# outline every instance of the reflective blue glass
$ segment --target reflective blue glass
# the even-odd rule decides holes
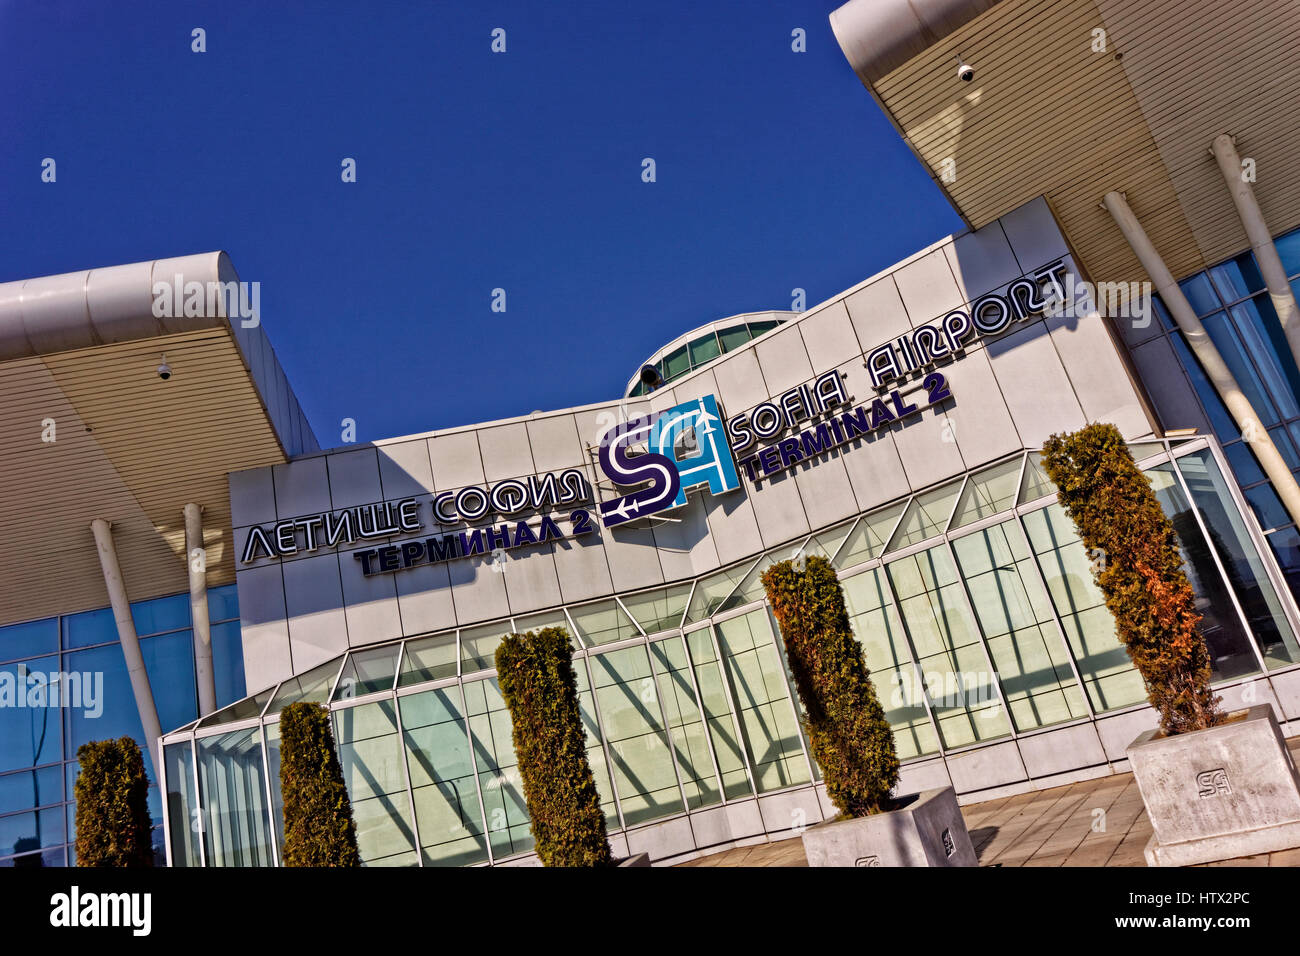
[[[1285,427],[1279,426],[1269,429],[1269,434],[1290,470],[1300,469],[1300,453],[1297,453],[1296,447],[1289,437],[1290,433]]]
[[[160,723],[164,729],[176,728],[197,718],[197,694],[193,660],[192,635],[188,630],[171,634],[141,640],[141,648],[150,682]]]
[[[1173,330],[1177,328],[1176,322],[1174,321],[1162,299],[1157,295],[1153,295],[1152,298],[1155,313],[1159,319],[1163,328],[1167,330]]]
[[[144,737],[121,647],[114,644],[107,646],[65,654],[64,661],[65,670],[101,676],[98,710],[85,708],[69,708],[64,712],[68,738],[69,758],[74,759],[79,746],[88,742],[128,736],[138,741]]]
[[[1253,358],[1263,380],[1284,419],[1300,417],[1300,402],[1296,399],[1300,391],[1300,375],[1274,308],[1265,295],[1234,306],[1230,311],[1247,354]]]
[[[188,594],[181,594],[132,604],[132,616],[138,635],[143,636],[190,627],[190,611]]]
[[[24,771],[0,776],[0,814],[64,802],[62,765],[58,764],[31,771]]]
[[[21,623],[0,628],[0,660],[9,661],[45,654],[58,653],[58,618],[50,618],[44,620]]]
[[[1248,442],[1236,442],[1222,447],[1239,485],[1250,485],[1265,480],[1265,475],[1254,454]]]
[[[119,640],[111,607],[63,616],[63,649],[78,648],[115,641]]]
[[[22,868],[27,867],[38,868],[61,867],[67,865],[65,861],[65,848],[59,847],[41,852],[6,858],[0,861],[0,867]]]
[[[58,656],[53,656],[0,667],[0,772],[31,767],[60,760],[62,756],[58,708],[49,706],[48,675],[59,671]]]
[[[1262,529],[1266,531],[1289,524],[1291,520],[1271,484],[1262,484],[1243,492],[1257,518]]]
[[[210,626],[214,669],[214,679],[218,709],[247,697],[242,649],[240,621],[235,620]]]
[[[239,618],[239,611],[236,585],[232,584],[208,589],[208,598],[209,618],[210,622],[220,622]]]
[[[1240,433],[1225,406],[1186,343],[1182,333],[1175,333],[1169,337],[1180,362],[1185,370],[1210,420],[1211,427],[1221,443],[1226,443],[1240,438]]]
[[[1300,273],[1300,228],[1275,239],[1275,244],[1287,275],[1294,276]]]
[[[1202,316],[1221,308],[1222,306],[1208,278],[1205,273],[1199,273],[1181,282],[1179,286],[1197,314]]]
[[[1293,526],[1276,531],[1266,537],[1277,559],[1293,595],[1300,599],[1300,532]]]
[[[1265,290],[1265,283],[1252,254],[1247,252],[1208,271],[1220,296],[1226,302],[1231,302]]]
[[[62,806],[51,809],[0,817],[0,856],[19,854],[65,843],[64,815]]]
[[[1218,312],[1202,319],[1203,325],[1228,366],[1237,382],[1266,427],[1276,424],[1279,420],[1278,412],[1248,352],[1243,345],[1235,327],[1229,322],[1226,313]]]

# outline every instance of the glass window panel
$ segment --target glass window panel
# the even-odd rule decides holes
[[[412,866],[417,864],[414,833],[410,819],[410,801],[406,788],[406,775],[397,727],[395,700],[381,700],[333,711],[333,718],[339,759],[352,807],[361,859],[364,865]]]
[[[0,856],[23,854],[66,842],[64,810],[62,806],[49,809],[0,817]]]
[[[1218,312],[1202,319],[1202,323],[1242,390],[1266,427],[1276,424],[1279,420],[1277,407],[1248,351],[1234,325],[1229,322],[1225,313]]]
[[[610,756],[612,774],[626,825],[631,825],[684,810],[660,706],[660,701],[646,647],[638,646],[593,656],[588,659],[601,722]]]
[[[1158,441],[1153,441],[1149,442],[1139,442],[1127,444],[1128,449],[1135,461],[1143,461],[1164,454],[1166,450],[1164,444]]]
[[[271,792],[271,816],[274,836],[281,860],[283,859],[284,832],[283,807],[283,800],[280,784],[280,732],[278,719],[266,722],[263,726],[267,751],[267,768]]]
[[[618,641],[638,636],[640,632],[632,621],[612,599],[589,605],[568,608],[570,616],[584,644],[589,647]]]
[[[1289,431],[1285,428],[1280,426],[1269,429],[1269,434],[1286,463],[1288,468],[1294,471],[1300,469],[1300,456],[1289,436]]]
[[[1177,324],[1172,317],[1162,299],[1157,295],[1152,295],[1152,301],[1155,307],[1155,313],[1159,318],[1163,327],[1167,330],[1172,330],[1177,328]]]
[[[657,683],[677,766],[686,795],[688,809],[692,810],[722,801],[718,777],[714,772],[704,720],[694,686],[684,640],[680,637],[673,637],[648,645],[657,675]]]
[[[718,608],[718,612],[730,610],[765,598],[765,591],[761,579],[764,572],[774,564],[792,555],[783,556],[773,552],[763,556],[751,569],[733,592]]]
[[[1252,485],[1265,480],[1265,475],[1254,453],[1250,443],[1239,441],[1222,447],[1226,457],[1239,485]]]
[[[463,866],[488,860],[487,840],[470,751],[459,686],[450,686],[400,698],[399,704],[424,865],[435,866]]]
[[[573,662],[577,680],[579,708],[586,735],[587,758],[594,776],[601,801],[601,806],[606,815],[607,827],[614,829],[621,828],[608,764],[603,746],[599,720],[597,715],[595,697],[591,688],[590,671],[587,658],[575,658]]]
[[[192,634],[187,630],[170,634],[142,639],[140,643],[160,724],[164,728],[174,728],[193,720],[198,716],[197,685],[195,673]],[[134,708],[134,696],[124,705]]]
[[[512,631],[510,620],[477,627],[461,629],[460,638],[462,673],[468,673],[495,668],[495,656],[497,648],[506,634]]]
[[[676,379],[690,370],[690,360],[686,346],[682,346],[664,356],[664,378],[666,382]]]
[[[1231,314],[1246,352],[1252,357],[1269,393],[1284,420],[1300,416],[1300,404],[1297,400],[1297,393],[1300,389],[1300,375],[1273,305],[1267,296],[1261,296],[1232,307]]]
[[[953,547],[1016,728],[1026,730],[1088,716],[1081,688],[1074,678],[1061,633],[1057,630],[1051,604],[1031,560],[1018,521],[1014,519],[954,541]]]
[[[963,490],[952,521],[952,528],[956,529],[1014,507],[1018,493],[1023,459],[1019,457],[973,474]]]
[[[28,768],[62,759],[62,740],[60,730],[60,708],[50,706],[49,675],[59,671],[59,657],[52,656],[0,666],[0,772]]]
[[[259,716],[275,692],[275,688],[270,688],[256,695],[244,699],[200,720],[199,726],[204,728]],[[286,682],[283,686],[287,686],[292,682]]]
[[[1286,272],[1287,276],[1295,276],[1300,273],[1300,228],[1276,238],[1274,242]]]
[[[692,587],[688,584],[623,597],[622,602],[626,610],[640,625],[647,635],[679,628]]]
[[[687,616],[687,621],[692,622],[703,620],[711,616],[745,576],[752,565],[747,563],[735,566],[699,580],[693,594]]]
[[[1078,668],[1095,710],[1104,711],[1136,704],[1146,699],[1145,688],[1116,632],[1113,619],[1095,582],[1091,560],[1073,524],[1060,505],[1054,504],[1025,516],[1024,525],[1056,611],[1065,631]]]
[[[966,604],[955,566],[944,545],[890,563],[887,568],[925,682],[944,745],[949,749],[1008,735],[1011,729],[997,694],[996,682],[980,644],[978,629]]]
[[[131,604],[132,617],[138,635],[142,636],[190,627],[190,618],[189,595],[187,593]]]
[[[511,736],[511,721],[496,679],[470,682],[464,685],[465,701],[490,842],[495,859],[526,853],[534,844]]]
[[[903,501],[863,517],[853,529],[846,540],[836,560],[837,567],[842,569],[849,568],[876,557],[883,551],[885,544],[898,522],[901,514],[907,506],[908,501]]]
[[[1217,392],[1206,376],[1204,370],[1187,345],[1180,331],[1169,337],[1180,363],[1183,367],[1210,421],[1212,429],[1221,442],[1229,442],[1240,438],[1240,433]]]
[[[729,352],[743,345],[750,340],[750,332],[746,325],[742,324],[735,327],[717,331],[722,352]]]
[[[328,701],[336,683],[344,657],[339,657],[318,666],[294,678],[284,681],[279,687],[266,710],[267,715],[279,714],[289,704],[300,701],[322,704]],[[241,710],[242,716],[251,716],[252,706],[235,706]],[[232,716],[230,720],[240,718]]]
[[[820,555],[828,560],[833,560],[854,527],[855,521],[851,520],[829,530],[813,536],[803,545],[803,550],[809,555]]]
[[[1220,297],[1224,302],[1231,302],[1265,290],[1265,283],[1252,253],[1248,252],[1208,270],[1209,274]]]
[[[1277,495],[1272,485],[1267,483],[1255,486],[1243,492],[1262,529],[1268,531],[1290,523],[1291,519]]]
[[[32,770],[26,770],[0,776],[0,814],[36,808],[42,806],[62,803],[64,799],[63,782],[64,772],[62,764]]]
[[[810,782],[808,766],[802,750],[800,732],[779,654],[774,642],[766,608],[758,608],[715,626],[728,681],[737,701],[743,743],[760,793]]]
[[[693,665],[702,708],[726,796],[729,800],[752,795],[753,790],[750,784],[738,728],[715,651],[711,629],[705,628],[687,635],[685,639]]]
[[[208,588],[207,592],[209,613],[209,620],[213,623],[240,619],[236,584],[231,584],[223,586]]]
[[[351,652],[345,661],[334,695],[334,700],[346,700],[393,688],[401,644],[391,644],[375,648]]]
[[[692,365],[697,367],[711,361],[721,354],[721,349],[715,334],[711,332],[707,335],[689,343],[690,359]]]
[[[947,526],[955,501],[962,488],[962,481],[958,480],[913,498],[885,552],[895,551],[918,543],[943,532]]]
[[[210,630],[212,646],[215,690],[218,707],[223,707],[247,696],[241,631],[239,619],[211,625]]]
[[[1227,573],[1228,580],[1240,603],[1249,627],[1270,667],[1300,663],[1300,647],[1287,621],[1279,596],[1269,579],[1260,555],[1250,539],[1245,523],[1233,502],[1225,478],[1207,448],[1182,457],[1176,461]]]
[[[1026,504],[1056,494],[1057,489],[1048,476],[1041,463],[1041,452],[1032,452],[1028,454],[1018,500],[1018,504]]]
[[[772,320],[748,323],[753,338],[756,338],[775,328],[782,323]]]
[[[58,654],[58,618],[47,619],[0,627],[0,660],[9,661],[46,654]]]
[[[164,746],[164,762],[167,780],[167,811],[172,849],[172,865],[180,867],[197,867],[201,865],[200,851],[196,829],[198,804],[195,791],[193,755],[189,741]]]
[[[75,865],[75,857],[71,864],[66,861],[65,852],[71,851],[71,848],[58,847],[40,852],[0,859],[0,867],[6,867],[21,868],[25,867],[40,868],[63,867],[68,865]]]
[[[1196,609],[1202,615],[1199,627],[1209,649],[1213,676],[1216,681],[1258,671],[1257,662],[1233,605],[1226,585],[1215,564],[1212,552],[1174,475],[1173,465],[1167,463],[1146,470],[1157,498],[1174,526],[1186,574],[1196,594]]]
[[[1221,303],[1205,273],[1199,273],[1179,283],[1181,289],[1198,316],[1202,316],[1221,308]]]
[[[272,866],[262,750],[259,727],[198,739],[200,797],[204,812],[204,842],[208,866]]]
[[[1293,595],[1300,599],[1300,532],[1293,526],[1272,533],[1267,536],[1268,543],[1277,559],[1282,572]]]
[[[925,708],[923,687],[918,677],[898,613],[890,602],[879,569],[871,569],[843,580],[844,596],[854,634],[863,647],[865,660],[877,693],[893,732],[899,758],[905,760],[938,751],[938,740]]]
[[[118,636],[112,608],[102,608],[95,610],[62,617],[64,649],[78,648],[110,642],[118,642]]]
[[[403,687],[455,676],[457,672],[457,644],[455,631],[406,642],[401,674],[397,686]]]

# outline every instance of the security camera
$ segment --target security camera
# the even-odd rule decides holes
[[[659,387],[662,383],[662,377],[658,369],[652,365],[644,365],[641,369],[639,375],[640,381],[649,391]]]
[[[160,379],[164,381],[169,380],[172,374],[172,369],[166,360],[164,355],[162,361],[157,369],[157,373]]]
[[[975,74],[974,68],[962,60],[959,55],[955,58],[958,60],[957,75],[960,80],[964,82],[969,82],[973,81]]]

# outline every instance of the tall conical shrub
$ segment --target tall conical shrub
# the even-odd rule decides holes
[[[513,742],[537,851],[544,866],[606,866],[612,863],[600,798],[587,757],[569,634],[562,628],[546,628],[541,631],[507,635],[499,645],[495,657],[499,685],[511,717]]]
[[[150,813],[147,806],[148,782],[140,746],[128,736],[117,739],[87,743],[78,748],[79,771],[75,783],[77,837],[75,843],[77,865],[85,867],[145,867],[153,865]]]
[[[1111,424],[1094,423],[1072,433],[1054,435],[1044,444],[1042,462],[1058,491],[1057,498],[1075,524],[1084,546],[1100,556],[1094,565],[1097,583],[1115,620],[1117,632],[1145,684],[1150,702],[1159,712],[1162,731],[1171,735],[1206,728],[1221,722],[1220,700],[1210,689],[1211,670],[1207,645],[1199,630],[1193,590],[1184,572],[1174,527],[1161,508],[1148,479],[1137,466],[1120,432]]]
[[[795,684],[806,715],[804,722],[812,754],[821,769],[829,798],[845,816],[859,817],[890,808],[890,793],[898,782],[899,766],[893,735],[871,681],[860,644],[853,635],[839,581],[829,560],[814,556],[802,560],[802,571],[791,561],[776,562],[763,573],[762,582],[781,631]]]
[[[349,798],[334,744],[328,710],[314,703],[298,702],[285,707],[280,716],[280,780],[283,803],[284,831],[283,864],[288,867],[354,867],[360,865],[356,832]]]

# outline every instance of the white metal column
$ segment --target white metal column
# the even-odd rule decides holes
[[[204,548],[201,508],[196,504],[188,502],[183,508],[185,527],[187,573],[188,575],[194,655],[200,718],[216,711],[215,683],[206,584],[206,552]]]
[[[1292,519],[1300,523],[1300,488],[1266,429],[1177,283],[1121,193],[1113,191],[1106,193],[1102,204],[1112,216],[1161,296],[1216,390],[1261,464]]]
[[[1244,177],[1241,160],[1233,137],[1225,133],[1214,138],[1210,151],[1216,159],[1249,241],[1293,356],[1300,366],[1300,312],[1270,232],[1257,202],[1250,182]]]
[[[97,518],[91,522],[104,579],[114,614],[117,630],[148,748],[153,760],[156,775],[162,759],[159,744],[161,731],[154,700],[135,629],[110,526],[106,520]]]

